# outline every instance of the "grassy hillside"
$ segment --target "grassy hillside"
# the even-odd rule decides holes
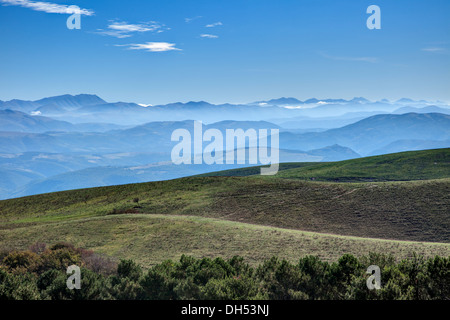
[[[335,261],[345,253],[361,256],[374,252],[392,254],[398,258],[411,257],[413,252],[426,256],[450,256],[450,244],[394,241],[370,239],[322,234],[241,223],[209,218],[172,215],[142,215],[124,214],[122,215],[97,217],[40,224],[0,231],[0,249],[14,248],[25,249],[37,241],[52,244],[64,240],[81,247],[92,249],[98,253],[113,257],[132,259],[147,267],[168,259],[178,260],[184,254],[196,257],[218,257],[231,258],[236,255],[244,257],[246,262],[255,265],[274,256],[294,262],[308,254],[316,255],[327,261]]]
[[[230,256],[239,254],[254,262],[260,261],[272,255],[295,259],[304,254],[316,254],[329,261],[345,253],[360,255],[372,251],[390,252],[399,257],[406,256],[413,250],[428,255],[450,255],[450,204],[449,149],[397,154],[326,164],[286,164],[276,177],[251,176],[247,177],[222,176],[185,178],[176,180],[77,190],[0,201],[0,248],[24,247],[36,241],[48,242],[67,241],[117,257],[133,258],[147,265],[159,262],[167,258],[177,259],[182,253],[198,256]],[[324,181],[309,181],[311,176]],[[443,244],[417,243],[419,242],[439,242]],[[372,182],[343,182],[359,180]],[[246,169],[249,174],[256,169]],[[401,181],[391,181],[396,177]]]
[[[324,181],[347,182],[397,181],[424,180],[431,179],[450,178],[450,148],[442,149],[406,152],[363,158],[337,162],[319,163],[286,163],[280,165],[280,171],[277,177],[281,178]],[[252,167],[205,174],[201,176],[242,176],[257,175],[261,172],[259,167]]]

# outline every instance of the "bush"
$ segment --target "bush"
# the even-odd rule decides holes
[[[1,268],[0,269],[0,300],[38,300],[42,298],[36,284],[36,278],[31,274],[22,274],[18,275],[10,274]]]
[[[206,285],[203,290],[203,299],[212,300],[259,300],[266,299],[269,297],[262,293],[256,279],[249,277],[232,277],[224,279],[211,279]]]
[[[64,271],[66,270],[68,266],[75,265],[82,266],[82,260],[80,254],[70,248],[64,247],[58,248],[52,248],[49,250],[45,250],[40,256],[38,264],[36,268],[39,273],[44,272],[48,270],[53,269]]]
[[[30,269],[34,268],[38,260],[39,256],[31,251],[13,251],[8,254],[3,260],[3,265],[7,267],[11,271],[15,270],[16,271]]]
[[[414,255],[397,263],[391,255],[373,254],[359,258],[349,255],[344,255],[336,262],[330,264],[312,256],[303,257],[296,265],[274,257],[265,261],[254,270],[240,256],[225,260],[221,258],[211,259],[207,258],[199,259],[183,255],[178,262],[168,260],[151,268],[144,273],[141,267],[132,260],[122,260],[117,264],[90,251],[64,243],[59,243],[48,248],[41,244],[32,245],[29,250],[4,252],[0,264],[0,299],[29,300],[45,299],[60,300],[82,300],[115,299],[125,300],[146,299],[156,300],[217,299],[247,300],[260,299],[292,300],[297,299],[413,300],[424,299],[450,300],[450,258],[436,257],[427,259]],[[366,283],[368,276],[366,272],[368,265],[378,265],[381,270],[381,290],[368,290]],[[66,267],[74,264],[81,268],[81,290],[68,290]]]
[[[130,280],[134,281],[138,281],[142,275],[142,271],[141,267],[131,260],[121,260],[117,268],[117,273],[118,277],[123,278],[127,278]]]
[[[117,270],[117,263],[110,259],[96,254],[93,254],[83,258],[84,266],[88,269],[97,273],[107,276],[111,275],[116,274]]]
[[[71,290],[67,288],[67,275],[64,273],[60,273],[54,279],[45,291],[45,294],[53,300],[101,300],[110,298],[106,282],[102,275],[97,274],[85,268],[81,268],[81,289],[79,290],[75,289]]]

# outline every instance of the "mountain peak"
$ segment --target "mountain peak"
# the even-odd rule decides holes
[[[364,103],[369,102],[369,100],[363,97],[355,97],[351,100],[349,101],[351,102]]]
[[[319,102],[321,100],[319,100],[315,98],[311,98],[306,100],[305,99],[304,103],[309,104],[314,104]]]
[[[402,98],[398,100],[397,99],[396,103],[411,103],[415,102],[414,100],[407,98]]]
[[[107,102],[96,95],[88,94],[82,94],[76,95],[64,94],[66,95],[55,96],[41,99],[35,102],[40,105],[53,104],[66,108],[75,108],[92,105],[103,104]]]
[[[212,105],[208,102],[204,101],[190,101],[184,104],[187,105],[196,105],[194,106],[201,105]]]
[[[280,97],[282,98],[273,99],[265,101],[258,101],[251,104],[264,105],[286,105],[295,104],[299,104],[303,103],[299,100],[295,98],[291,97]]]

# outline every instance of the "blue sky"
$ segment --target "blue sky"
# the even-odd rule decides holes
[[[54,95],[88,93],[96,94],[108,101],[130,101],[147,104],[160,104],[178,101],[204,100],[216,103],[229,102],[247,102],[289,96],[301,99],[315,98],[349,98],[363,96],[369,99],[397,99],[403,97],[421,99],[450,101],[450,0],[373,1],[355,0],[236,0],[82,1],[56,1],[0,0],[0,101],[16,98],[33,100]],[[68,5],[76,5],[85,10],[81,16],[81,30],[70,30],[65,26],[69,14],[64,13]],[[367,7],[374,4],[381,8],[381,30],[370,30],[366,27]]]

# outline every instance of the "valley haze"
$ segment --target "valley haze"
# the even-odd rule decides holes
[[[279,130],[279,162],[318,162],[337,161],[387,153],[450,147],[450,106],[444,102],[406,99],[371,101],[361,97],[350,99],[310,99],[303,101],[293,98],[282,98],[236,105],[232,104],[216,105],[203,101],[150,106],[144,107],[132,102],[107,102],[96,95],[87,94],[73,95],[69,94],[32,101],[20,100],[0,101],[0,198],[4,199],[65,190],[141,182],[173,179],[198,174],[247,166],[252,163],[177,165],[173,164],[170,156],[176,142],[171,141],[171,134],[176,130],[185,130],[193,134],[194,120],[203,121],[203,130],[216,129],[224,135],[227,129]],[[251,145],[258,145],[258,141],[246,141],[235,147],[249,154]],[[224,143],[222,149],[225,154],[232,152]]]

